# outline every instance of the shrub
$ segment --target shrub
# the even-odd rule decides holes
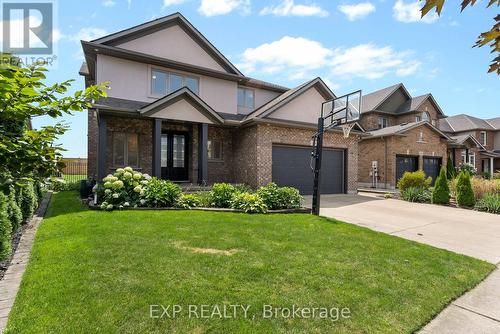
[[[419,170],[414,172],[405,172],[402,176],[397,183],[397,186],[401,192],[402,192],[409,188],[421,188],[428,189],[432,182],[432,177],[426,177],[423,171]]]
[[[79,182],[69,182],[61,178],[57,178],[53,177],[49,179],[48,178],[47,188],[54,191],[70,191],[79,190]]]
[[[447,175],[445,170],[443,166],[440,171],[440,173],[436,180],[434,188],[432,192],[432,202],[438,204],[447,204],[449,203],[450,195],[450,191],[448,185]]]
[[[469,172],[463,171],[459,174],[457,182],[456,190],[457,196],[456,194],[457,205],[465,207],[470,207],[474,206],[475,202],[474,194],[472,189]]]
[[[387,199],[391,199],[393,198],[393,194],[388,192],[384,193],[384,198]]]
[[[17,230],[22,223],[23,219],[23,217],[21,209],[18,205],[16,200],[15,191],[12,187],[8,196],[7,201],[7,211],[9,219],[11,223],[12,228],[12,232],[18,231]]]
[[[263,200],[258,194],[243,193],[239,193],[234,195],[233,199],[231,201],[231,208],[242,210],[247,213],[263,213],[267,212],[267,207]]]
[[[235,191],[238,193],[252,193],[254,192],[252,188],[249,186],[245,184],[234,184]]]
[[[43,197],[43,187],[41,182],[37,181],[34,184],[35,193],[37,197],[39,204],[42,201]]]
[[[407,201],[411,202],[426,203],[430,202],[431,198],[431,193],[428,189],[420,187],[410,187],[401,192],[401,194],[402,198]]]
[[[124,168],[118,168],[114,174],[110,174],[103,179],[103,184],[100,188],[98,194],[101,194],[102,198],[101,208],[104,209],[110,210],[118,208],[119,209],[130,207],[136,207],[140,204],[141,198],[145,193],[147,186],[151,180],[149,175],[135,171],[130,167],[126,167]]]
[[[199,203],[198,207],[210,207],[211,205],[211,196],[210,192],[204,191],[206,192],[199,192],[192,194],[197,200]]]
[[[500,214],[500,194],[498,193],[495,194],[487,193],[476,203],[475,208],[480,211],[484,211],[497,214]]]
[[[234,195],[238,193],[237,189],[233,185],[226,183],[216,183],[212,186],[212,190],[210,191],[211,201],[211,206],[222,208],[227,208],[231,207],[231,202]]]
[[[7,209],[7,198],[4,194],[0,192],[0,261],[4,260],[10,255],[11,251],[11,244],[12,228],[11,223],[8,216]]]
[[[163,180],[153,177],[148,181],[147,185],[144,189],[142,197],[141,205],[151,207],[173,207],[178,201],[181,196],[182,192],[180,187],[176,184],[172,182],[167,180]]]
[[[198,197],[194,194],[182,194],[177,201],[176,206],[180,208],[186,209],[190,209],[194,207],[199,207],[201,202],[200,201]]]
[[[477,169],[471,164],[468,163],[464,163],[460,165],[458,169],[459,173],[462,172],[469,172],[467,173],[471,176],[476,175],[477,171]]]
[[[300,206],[302,198],[298,190],[294,188],[290,187],[279,187],[274,183],[271,182],[267,185],[259,188],[257,193],[262,199],[268,208],[272,210],[281,209],[289,209],[301,207]]]
[[[475,177],[474,176],[471,180],[472,189],[474,194],[474,198],[477,200],[481,199],[485,194],[490,193],[499,193],[500,191],[500,181],[498,180],[492,180]]]
[[[20,190],[19,192],[20,206],[22,213],[23,222],[25,223],[32,217],[35,210],[37,201],[32,182],[27,184],[19,188]]]
[[[447,160],[447,167],[446,176],[448,180],[451,180],[455,178],[456,173],[455,168],[453,164],[453,160],[451,156],[449,156]]]

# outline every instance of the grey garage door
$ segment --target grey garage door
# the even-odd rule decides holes
[[[313,174],[310,167],[311,148],[290,146],[273,145],[272,156],[272,181],[281,186],[289,186],[297,188],[303,195],[310,195],[313,191]],[[326,194],[344,193],[344,150],[336,149],[323,149],[321,180],[321,193]]]
[[[398,183],[397,182],[402,176],[405,172],[412,172],[417,170],[418,168],[418,157],[412,156],[411,156],[400,155],[396,156],[396,184]]]
[[[423,160],[423,169],[426,175],[427,176],[431,176],[432,178],[432,185],[434,185],[435,180],[439,174],[440,169],[441,165],[441,158],[437,157],[424,157]]]

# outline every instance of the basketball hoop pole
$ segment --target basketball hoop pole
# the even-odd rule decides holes
[[[322,150],[323,145],[324,123],[324,118],[319,116],[318,121],[318,131],[316,137],[316,144],[314,150],[314,178],[313,191],[312,210],[312,214],[319,215],[320,211],[320,186],[321,172]]]

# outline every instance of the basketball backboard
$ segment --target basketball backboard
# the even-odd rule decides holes
[[[344,124],[352,123],[358,121],[360,117],[361,103],[361,90],[344,95],[325,102],[322,105],[322,116],[324,119],[324,124],[325,128],[328,128]]]

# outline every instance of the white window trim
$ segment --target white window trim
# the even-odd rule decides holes
[[[469,151],[468,163],[473,166],[475,167],[476,166],[475,161],[476,163],[475,159],[475,155],[474,153],[470,153]]]
[[[481,135],[485,134],[484,135],[484,141],[483,141],[480,143],[484,146],[487,145],[487,135],[486,131],[480,131],[480,136],[479,136],[480,138],[478,139],[481,139]]]
[[[198,92],[199,93],[193,92],[199,96],[201,96],[201,88],[202,84],[201,83],[202,81],[200,77],[189,73],[186,73],[172,70],[167,68],[163,68],[149,65],[148,68],[148,88],[147,97],[150,98],[156,99],[166,96],[164,95],[157,95],[153,94],[152,87],[153,89],[152,80],[152,72],[155,71],[159,71],[164,72],[168,74],[173,74],[178,75],[184,77],[189,77],[197,80],[198,82]],[[169,80],[167,78],[167,95],[169,94],[168,91]]]
[[[378,116],[377,123],[378,121],[378,128],[380,129],[384,128],[389,127],[389,118],[384,116]],[[381,123],[382,123],[382,127],[380,127]],[[379,122],[381,121],[382,119],[382,122]],[[385,127],[384,125],[385,122]]]

